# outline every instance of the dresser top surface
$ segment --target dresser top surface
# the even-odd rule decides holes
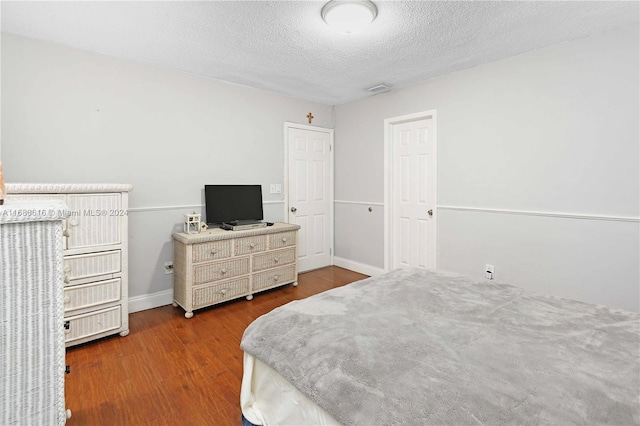
[[[6,183],[6,190],[8,194],[41,194],[45,193],[50,194],[75,193],[97,193],[120,192],[132,192],[133,186],[129,184],[111,184],[107,183],[103,184],[71,183]]]
[[[274,223],[274,225],[261,228],[239,231],[229,231],[217,228],[213,228],[197,233],[189,234],[182,232],[173,234],[174,239],[184,244],[190,244],[213,241],[261,235],[290,231],[295,231],[301,228],[298,224],[278,223]]]

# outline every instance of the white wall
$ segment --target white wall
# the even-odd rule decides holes
[[[640,307],[640,225],[639,84],[639,29],[636,25],[605,34],[576,40],[430,80],[417,85],[336,107],[336,168],[336,222],[342,231],[336,232],[336,256],[377,268],[384,267],[382,206],[371,212],[356,202],[380,204],[384,201],[384,119],[422,111],[437,110],[438,142],[438,267],[480,276],[487,262],[495,265],[497,278],[528,288],[567,297],[639,311]],[[513,213],[477,211],[473,209],[517,211]],[[568,213],[568,218],[553,213]]]
[[[337,107],[335,139],[336,258],[370,272],[383,269],[384,172],[383,123],[385,118],[434,109],[438,112],[438,266],[479,276],[486,262],[495,264],[497,277],[521,286],[582,300],[639,310],[640,256],[640,217],[639,95],[638,82],[639,63],[638,26],[546,48]],[[130,225],[130,295],[142,305],[146,296],[154,295],[153,304],[170,302],[172,278],[163,274],[161,265],[172,257],[171,232],[179,228],[183,213],[202,205],[202,186],[206,183],[283,183],[283,121],[305,122],[306,113],[313,111],[315,126],[332,127],[331,108],[227,83],[4,34],[2,38],[2,158],[7,182],[132,182]],[[267,220],[283,219],[281,196],[265,194]],[[539,212],[597,216],[597,220],[534,215]],[[507,214],[476,211],[472,208],[514,210],[535,214]],[[632,220],[606,220],[607,216]]]
[[[26,182],[131,183],[135,188],[130,195],[130,294],[134,301],[156,293],[155,303],[171,301],[172,277],[164,274],[162,264],[172,258],[171,232],[181,229],[182,214],[191,212],[203,204],[203,185],[217,183],[262,183],[265,203],[265,220],[283,220],[283,195],[268,194],[269,183],[284,183],[283,125],[285,121],[306,123],[306,114],[311,111],[315,117],[313,125],[332,127],[332,107],[302,101],[254,89],[15,36],[2,34],[2,158],[6,182]]]

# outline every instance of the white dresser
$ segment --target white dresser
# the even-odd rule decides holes
[[[5,205],[24,200],[60,200],[68,206],[69,216],[63,221],[64,249],[64,296],[65,342],[68,347],[118,333],[122,336],[129,334],[128,311],[128,193],[133,186],[122,184],[6,184],[7,194]]]
[[[301,226],[293,224],[277,223],[272,226],[244,231],[227,231],[219,229],[211,229],[196,234],[174,233],[174,307],[179,305],[186,310],[185,317],[191,319],[194,310],[241,297],[251,300],[254,293],[291,283],[297,286],[297,233]]]
[[[6,202],[0,209],[0,425],[63,425],[71,413],[65,410],[64,385],[65,363],[65,349],[63,321],[63,232],[62,220],[66,209],[60,201],[34,201],[30,202]]]

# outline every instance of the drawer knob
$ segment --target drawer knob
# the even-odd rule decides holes
[[[287,242],[288,239],[285,237],[283,237],[282,240],[283,243]]]
[[[251,248],[255,248],[256,247],[256,243],[253,242],[249,244],[250,249]]]
[[[220,273],[224,275],[225,274],[229,271],[228,270],[224,268],[220,270]]]
[[[71,302],[70,297],[69,298],[68,296],[64,298],[64,302],[65,304],[69,304]]]
[[[279,257],[275,257],[274,260],[275,263],[278,263],[279,261]]]
[[[217,251],[214,249],[212,249],[210,253],[213,255],[215,255]]]
[[[65,237],[69,237],[70,235],[68,231],[68,230],[65,229],[63,232],[63,236]]]
[[[63,271],[66,272],[70,272],[71,270],[71,266],[69,265],[65,265]]]
[[[70,281],[70,277],[67,275],[65,275],[64,278],[64,282],[68,284]]]
[[[77,219],[72,219],[74,220],[70,220],[69,223],[72,226],[78,226],[79,223]]]
[[[278,276],[280,275],[276,275],[273,277],[274,281],[278,281],[280,277]]]
[[[220,294],[225,295],[228,291],[228,289],[224,288],[226,289],[221,289],[220,292]]]

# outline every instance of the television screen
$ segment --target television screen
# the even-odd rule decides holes
[[[261,221],[263,218],[263,209],[261,185],[205,185],[205,196],[206,218],[207,223],[215,224],[228,223],[235,223],[255,221]]]

